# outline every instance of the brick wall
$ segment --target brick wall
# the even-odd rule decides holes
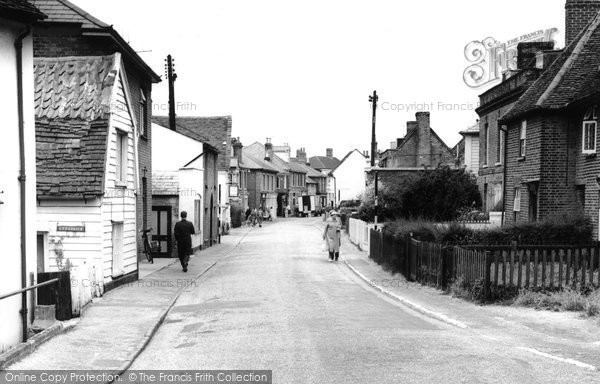
[[[587,26],[600,10],[600,0],[567,0],[566,7],[566,45],[569,45],[586,26]]]

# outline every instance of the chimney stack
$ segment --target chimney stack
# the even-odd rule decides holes
[[[418,127],[418,122],[416,121],[407,121],[406,125],[407,133],[407,134]]]
[[[554,42],[553,41],[549,42],[522,42],[517,45],[517,69],[521,70],[524,69],[531,69],[536,68],[536,62],[537,64],[536,56],[538,52],[545,51],[549,51],[554,49]]]
[[[265,148],[265,156],[264,160],[269,161],[270,161],[273,156],[273,146],[270,138],[267,138],[264,146]]]
[[[234,152],[234,156],[237,160],[239,165],[240,164],[242,163],[242,152],[243,146],[238,136],[238,138],[232,138],[232,144]]]
[[[301,148],[297,150],[296,154],[297,162],[301,163],[305,163],[307,162],[307,158],[305,148]]]
[[[418,167],[422,166],[427,167],[431,166],[431,143],[430,112],[418,112],[416,114],[418,133],[417,166]]]
[[[566,10],[566,20],[565,27],[566,31],[565,42],[565,46],[569,46],[576,38],[579,34],[596,16],[600,9],[600,0],[567,0],[565,8]]]
[[[326,151],[326,157],[331,158],[333,158],[333,149],[331,148],[327,148]]]

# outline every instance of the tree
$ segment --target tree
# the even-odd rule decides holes
[[[381,221],[388,221],[401,218],[419,218],[437,221],[450,221],[456,219],[459,215],[462,208],[469,207],[475,209],[481,207],[481,199],[474,176],[462,170],[454,170],[447,167],[443,167],[433,170],[421,171],[412,176],[389,178],[384,182],[380,182],[379,195],[379,209],[378,216]],[[366,221],[373,221],[375,212],[374,205],[374,187],[372,183],[361,197],[362,204],[359,209],[359,217]]]

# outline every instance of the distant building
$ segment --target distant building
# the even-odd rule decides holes
[[[334,206],[336,199],[334,181],[333,177],[329,176],[330,172],[340,164],[340,160],[336,157],[334,157],[332,148],[326,148],[326,156],[314,156],[309,158],[309,165],[313,168],[327,175],[324,186],[318,190],[325,192],[320,193],[322,202],[324,198],[323,206],[332,207]]]
[[[436,168],[443,165],[455,167],[455,155],[452,151],[435,132],[431,127],[430,122],[430,112],[418,112],[416,115],[416,121],[407,122],[407,132],[404,138],[398,139],[396,144],[392,148],[385,151],[380,155],[379,164],[379,168]]]
[[[479,122],[465,130],[460,132],[462,138],[455,151],[458,159],[458,166],[475,175],[477,175],[479,170]]]
[[[355,149],[349,152],[341,161],[336,168],[329,172],[333,179],[335,198],[334,206],[338,206],[340,202],[358,199],[365,189],[366,181],[365,171],[368,164],[368,157],[364,154]]]

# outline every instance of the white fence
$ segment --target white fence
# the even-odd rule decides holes
[[[361,250],[368,251],[370,246],[370,229],[374,229],[375,225],[367,223],[363,221],[356,219],[350,218],[348,226],[348,232],[350,240],[353,244],[357,245]],[[384,224],[378,224],[378,228],[382,228]]]

